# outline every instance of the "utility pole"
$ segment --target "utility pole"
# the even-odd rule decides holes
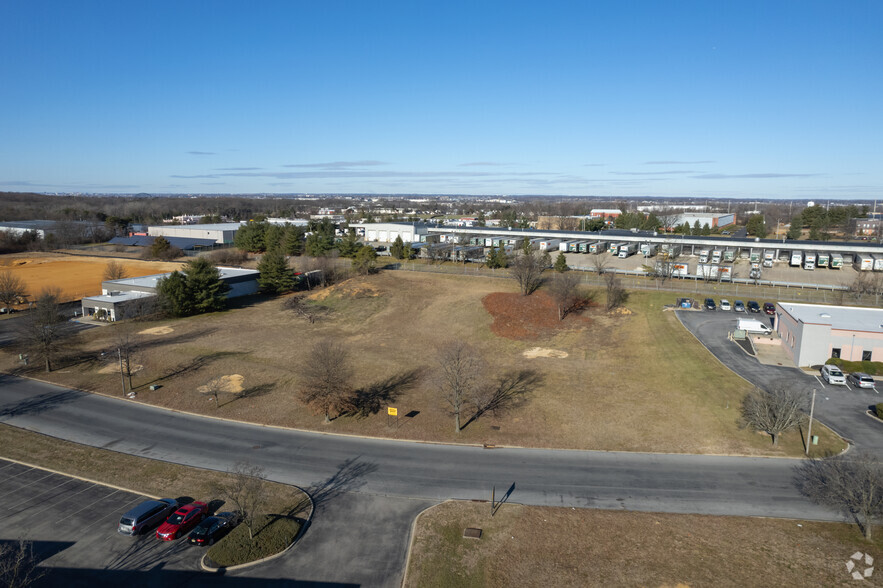
[[[123,363],[121,355],[121,348],[118,347],[118,354],[120,371],[121,377],[122,393],[125,398],[126,393],[125,378],[123,370]]]
[[[812,437],[811,433],[813,416],[814,412],[814,406],[816,391],[817,390],[813,389],[812,394],[811,409],[808,430],[807,438],[806,443],[806,454],[808,457],[810,446],[812,442]]]

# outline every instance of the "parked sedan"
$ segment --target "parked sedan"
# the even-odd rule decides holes
[[[715,301],[711,298],[706,298],[704,304],[706,309],[709,310],[716,310],[716,306]]]
[[[731,309],[731,305],[729,301],[725,299],[721,299],[720,304],[720,310],[725,311],[730,311]]]
[[[774,304],[769,302],[764,302],[763,307],[764,313],[771,316],[775,314],[775,306]]]
[[[745,307],[744,303],[740,300],[736,300],[734,304],[734,311],[737,312],[745,312]]]
[[[748,301],[747,307],[748,311],[752,312],[753,313],[759,313],[760,311],[760,307],[757,301]]]
[[[208,507],[206,503],[197,501],[186,505],[180,508],[173,514],[163,524],[159,526],[156,532],[156,537],[161,540],[167,541],[176,539],[186,533],[207,516],[208,512]]]
[[[875,382],[873,378],[865,373],[856,372],[851,374],[847,377],[847,381],[857,388],[875,388]]]
[[[821,377],[828,383],[834,385],[846,385],[846,378],[841,370],[835,365],[827,364],[822,366],[821,371]]]
[[[206,518],[194,528],[187,539],[191,544],[202,546],[212,545],[227,534],[240,522],[240,518],[236,513],[230,512],[222,512]]]

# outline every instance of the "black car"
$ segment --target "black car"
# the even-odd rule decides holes
[[[711,298],[706,298],[704,304],[706,309],[709,310],[716,310],[716,306],[715,301]]]
[[[754,313],[759,313],[760,311],[760,307],[757,301],[748,301],[747,306],[748,311]]]
[[[236,513],[228,512],[222,512],[206,518],[195,527],[188,537],[188,542],[195,545],[204,546],[212,545],[218,540],[227,535],[233,528],[239,524],[240,518]]]

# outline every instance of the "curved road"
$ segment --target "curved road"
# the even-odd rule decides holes
[[[0,374],[0,422],[76,442],[140,456],[224,471],[240,459],[264,467],[270,479],[309,488],[318,498],[343,492],[355,492],[436,500],[452,498],[488,500],[495,485],[498,499],[511,488],[510,500],[526,504],[732,515],[745,515],[840,520],[834,513],[817,507],[801,497],[792,484],[794,460],[780,459],[502,448],[494,449],[381,440],[294,431],[217,420],[169,411],[131,401],[94,395]]]

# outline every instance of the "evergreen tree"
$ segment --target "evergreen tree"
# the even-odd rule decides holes
[[[699,220],[697,219],[694,223],[691,233],[693,235],[701,235],[702,233],[702,229]]]
[[[226,294],[231,288],[220,279],[220,272],[207,258],[197,257],[187,263],[182,271],[175,271],[167,277],[160,280],[158,284],[158,292],[167,311],[174,316],[185,316],[224,309],[226,302]]]
[[[486,225],[486,218],[483,210],[479,211],[476,222],[476,226],[483,227],[487,226]]]
[[[360,244],[359,239],[354,230],[351,229],[337,244],[337,247],[342,257],[353,257],[358,252],[362,245]]]
[[[399,260],[403,259],[405,255],[404,250],[404,243],[400,235],[396,237],[394,243],[390,247],[390,253],[392,257]]]
[[[754,236],[761,238],[766,238],[767,232],[763,214],[756,214],[749,217],[749,218],[746,224],[748,234]]]
[[[508,264],[508,257],[505,251],[504,245],[501,241],[497,248],[492,247],[489,252],[487,264],[489,268],[494,269],[505,268]]]
[[[262,290],[267,293],[276,294],[294,289],[295,283],[294,272],[289,266],[284,254],[278,247],[265,253],[257,266],[260,275],[258,279],[259,284]]]
[[[787,233],[787,239],[792,240],[797,240],[802,236],[801,224],[798,218],[792,220]]]
[[[249,222],[238,229],[234,236],[234,246],[243,251],[254,252],[262,252],[266,250],[265,235],[268,223],[258,222]]]
[[[691,229],[689,223],[685,221],[681,231],[683,235],[690,235],[691,233]]]
[[[302,227],[298,227],[290,225],[286,225],[282,243],[283,252],[289,255],[298,256],[302,254],[304,250],[304,237],[306,230]]]
[[[569,270],[566,260],[566,256],[563,252],[559,252],[559,253],[554,264],[554,271],[561,273],[565,272]]]
[[[359,274],[363,275],[374,272],[376,268],[376,259],[377,255],[375,249],[367,245],[363,245],[355,255],[352,262],[352,266]]]
[[[710,235],[711,233],[711,228],[708,223],[705,223],[702,228],[701,230],[701,234],[704,235]]]
[[[187,316],[193,313],[192,306],[187,285],[186,275],[179,271],[174,271],[168,276],[159,280],[157,288],[162,305],[167,312],[174,316]]]

